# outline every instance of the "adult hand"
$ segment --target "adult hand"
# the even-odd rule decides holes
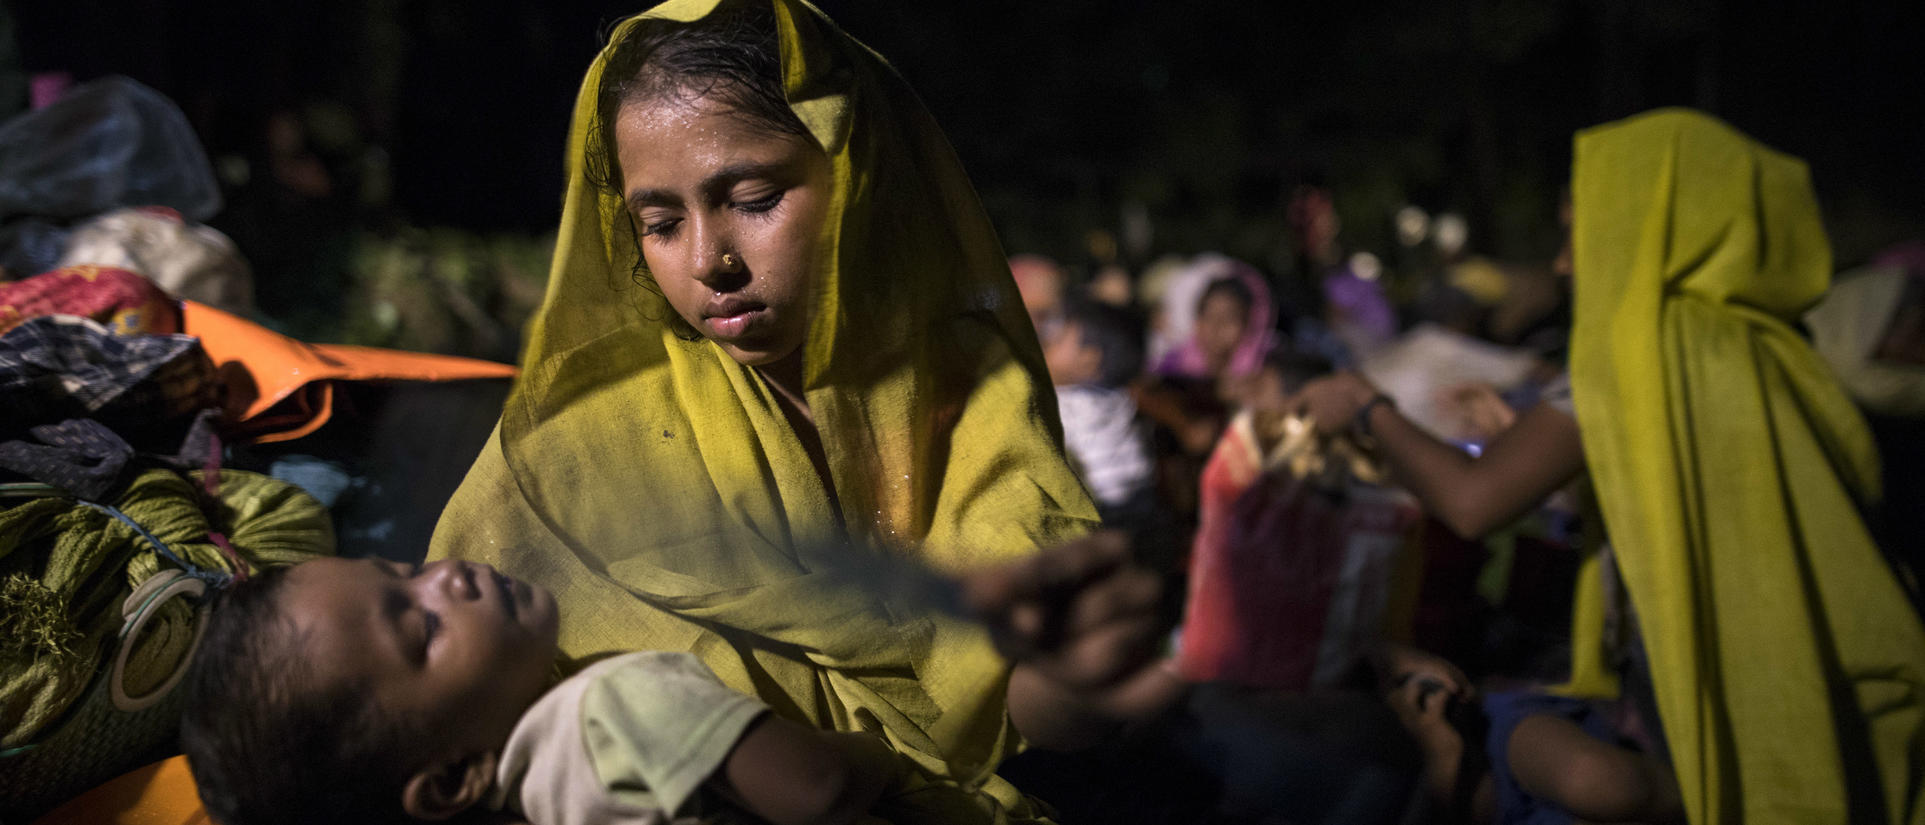
[[[962,577],[966,602],[988,625],[999,649],[1009,658],[1073,693],[1092,698],[1109,690],[1121,688],[1156,666],[1162,639],[1159,609],[1162,588],[1156,575],[1132,563],[1126,534],[1109,530],[1039,552],[1025,559]]]
[[[1516,422],[1517,414],[1490,385],[1478,381],[1444,388],[1437,395],[1438,402],[1459,418],[1464,428],[1464,435],[1476,441],[1490,442]]]
[[[1346,370],[1306,383],[1287,403],[1288,408],[1311,419],[1318,432],[1327,435],[1338,433],[1349,428],[1357,414],[1379,391],[1358,373]]]

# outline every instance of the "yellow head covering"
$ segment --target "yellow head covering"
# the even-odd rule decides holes
[[[825,448],[839,512],[765,382],[709,341],[677,338],[665,299],[629,280],[638,253],[620,197],[590,181],[591,152],[602,152],[595,109],[608,49],[591,65],[577,100],[569,146],[569,184],[547,298],[531,327],[522,375],[493,437],[443,515],[430,555],[483,560],[554,590],[561,606],[561,648],[572,658],[641,649],[694,650],[732,687],[759,695],[784,715],[826,728],[879,731],[932,778],[927,786],[895,801],[928,822],[1033,817],[1027,801],[989,771],[1019,745],[1003,708],[1007,669],[978,628],[920,616],[897,618],[860,597],[818,591],[813,577],[843,536],[950,568],[980,565],[1074,537],[1094,525],[1095,511],[1062,455],[1060,430],[1038,345],[988,221],[954,154],[912,92],[881,59],[800,0],[773,0],[787,100],[831,160],[835,184],[816,262],[816,310],[804,349],[805,392]],[[609,42],[619,45],[635,27],[701,19],[728,0],[674,0],[619,25]]]
[[[1692,822],[1925,822],[1925,634],[1856,509],[1879,495],[1874,446],[1857,411],[1790,323],[1825,292],[1831,257],[1805,166],[1702,114],[1676,110],[1651,113],[1583,132],[1577,137],[1574,176],[1575,321],[1571,357],[1573,396],[1588,463],[1627,591],[1642,623],[1662,723]]]

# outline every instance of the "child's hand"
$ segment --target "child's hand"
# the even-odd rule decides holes
[[[1435,670],[1407,670],[1391,681],[1384,699],[1403,727],[1416,741],[1425,757],[1425,779],[1430,794],[1434,800],[1447,804],[1454,796],[1466,746],[1465,738],[1450,722],[1449,709],[1456,699],[1449,686],[1442,679],[1448,676]]]
[[[1387,700],[1408,726],[1414,720],[1443,723],[1445,712],[1450,702],[1460,697],[1449,685],[1432,675],[1406,672],[1393,681]]]
[[[1420,685],[1427,683],[1435,685],[1431,690],[1441,690],[1446,696],[1454,698],[1470,698],[1475,692],[1470,681],[1458,667],[1443,658],[1410,646],[1395,644],[1384,644],[1371,658],[1386,692],[1400,690],[1413,683]]]

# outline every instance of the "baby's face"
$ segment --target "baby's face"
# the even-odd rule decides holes
[[[522,713],[545,689],[556,651],[557,615],[555,600],[545,589],[507,577],[484,564],[444,561],[415,566],[373,559],[352,560],[331,558],[307,562],[290,571],[280,608],[294,625],[306,658],[315,663],[316,678],[362,685],[387,712],[422,721],[435,740],[430,750],[444,748],[454,755],[501,748]]]

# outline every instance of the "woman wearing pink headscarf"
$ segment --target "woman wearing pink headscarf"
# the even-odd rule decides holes
[[[1173,317],[1192,319],[1188,339],[1156,361],[1154,372],[1160,376],[1215,381],[1248,378],[1256,373],[1273,345],[1272,312],[1269,287],[1255,268],[1230,258],[1212,255],[1200,258],[1181,278],[1205,284],[1190,306],[1166,306]]]
[[[1190,523],[1197,509],[1197,479],[1207,457],[1248,385],[1254,382],[1273,343],[1271,294],[1261,275],[1251,266],[1219,254],[1199,257],[1168,286],[1162,308],[1166,322],[1163,354],[1153,361],[1152,375],[1132,388],[1139,411],[1158,425],[1152,434],[1157,455],[1159,508],[1180,523]]]

